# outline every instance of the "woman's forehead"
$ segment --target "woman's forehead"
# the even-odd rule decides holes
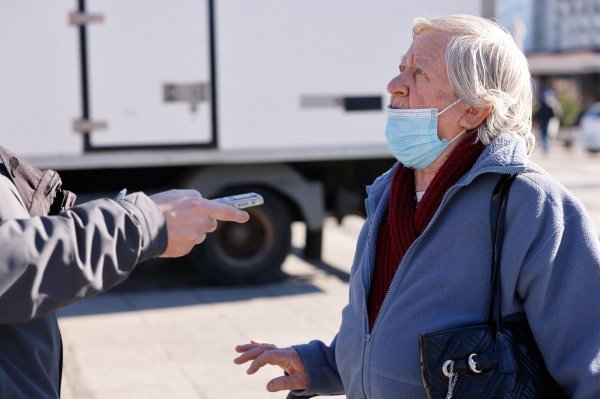
[[[448,33],[436,30],[426,30],[415,37],[407,53],[402,57],[403,61],[409,62],[413,62],[418,65],[423,65],[432,66],[445,64],[445,52],[450,36]]]

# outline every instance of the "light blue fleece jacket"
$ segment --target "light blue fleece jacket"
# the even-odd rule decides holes
[[[399,265],[372,331],[368,330],[367,299],[375,262],[377,231],[388,206],[389,190],[394,168],[378,178],[367,190],[367,218],[359,236],[351,274],[349,304],[344,308],[340,329],[330,346],[318,340],[295,347],[303,359],[308,375],[309,389],[301,394],[346,394],[349,399],[425,399],[420,373],[418,336],[423,333],[486,321],[490,285],[491,251],[490,202],[491,194],[500,174],[523,172],[513,184],[509,196],[501,265],[503,315],[525,314],[550,372],[569,395],[577,399],[600,398],[600,246],[597,233],[582,204],[539,167],[528,161],[524,144],[517,136],[504,133],[486,147],[472,168],[449,189],[425,231],[410,247]]]

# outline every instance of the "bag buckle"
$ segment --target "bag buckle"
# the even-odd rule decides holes
[[[476,359],[477,355],[476,353],[473,353],[469,355],[468,359],[468,363],[469,369],[473,372],[477,374],[481,373],[484,369],[480,368]]]

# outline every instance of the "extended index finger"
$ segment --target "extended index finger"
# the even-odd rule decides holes
[[[208,216],[221,221],[229,221],[241,223],[248,221],[249,215],[247,212],[240,210],[232,206],[219,203],[214,201],[208,200],[202,200],[204,209],[208,215]]]
[[[248,361],[253,360],[259,356],[266,351],[276,348],[275,346],[271,345],[256,345],[252,346],[248,345],[238,346],[237,345],[236,350],[239,353],[243,353],[233,360],[235,364],[242,364]]]
[[[253,374],[261,368],[267,364],[279,366],[288,364],[290,360],[290,356],[287,352],[280,350],[270,350],[264,352],[253,361],[247,370],[247,374]]]

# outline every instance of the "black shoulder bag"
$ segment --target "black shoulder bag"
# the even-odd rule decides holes
[[[564,398],[568,397],[548,372],[527,321],[510,322],[502,319],[501,304],[500,265],[502,239],[508,192],[516,175],[503,175],[493,191],[491,206],[491,216],[493,248],[491,289],[487,322],[483,324],[466,326],[424,334],[420,336],[420,357],[422,378],[427,397],[431,399],[456,398],[461,399]]]

